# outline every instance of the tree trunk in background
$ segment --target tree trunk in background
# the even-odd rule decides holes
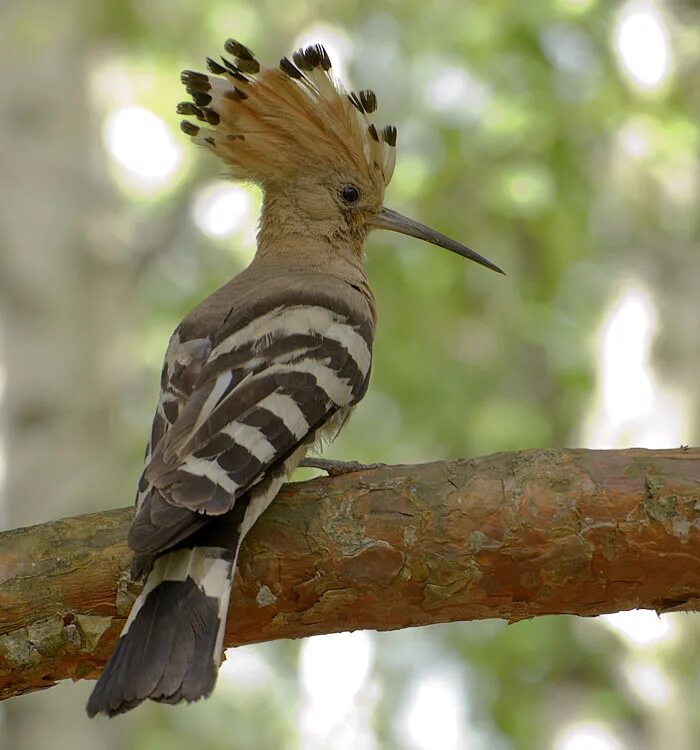
[[[0,115],[5,124],[0,134],[4,178],[0,184],[0,315],[3,341],[2,366],[6,373],[5,428],[8,471],[5,488],[4,526],[11,527],[123,502],[126,498],[110,491],[121,475],[121,467],[108,447],[112,400],[120,373],[111,353],[119,343],[121,310],[130,309],[124,268],[107,262],[100,254],[100,223],[108,219],[109,195],[96,135],[99,131],[87,102],[88,55],[79,34],[80,0],[53,6],[37,3],[13,4],[1,24],[10,33],[0,47],[5,83],[11,90],[0,99]],[[35,30],[35,18],[45,17]]]
[[[0,526],[12,527],[128,501],[114,491],[122,485],[120,453],[109,451],[110,399],[120,372],[110,369],[108,358],[120,321],[120,310],[129,308],[119,267],[108,267],[95,251],[100,227],[110,202],[93,118],[87,101],[88,53],[85,37],[88,3],[78,0],[49,4],[35,1],[4,3],[0,15],[0,66],[3,72],[3,95],[0,99],[2,172],[0,180],[0,380],[4,370],[5,390],[1,407],[4,456],[0,456],[7,469],[0,505]],[[84,747],[85,729],[76,718],[82,711],[82,692],[68,689],[59,701],[37,694],[25,702],[6,703],[0,716],[0,732],[7,748],[50,747],[59,735],[62,747],[71,747],[74,733]],[[118,734],[106,738],[95,726],[93,746],[116,747]]]

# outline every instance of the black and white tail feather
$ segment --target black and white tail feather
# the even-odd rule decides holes
[[[229,602],[233,563],[228,557],[228,550],[210,547],[176,551],[158,558],[143,590],[135,604],[115,649],[88,702],[87,711],[91,717],[100,712],[113,716],[130,710],[147,698],[161,702],[193,701],[210,694],[214,686],[221,656],[226,612]]]

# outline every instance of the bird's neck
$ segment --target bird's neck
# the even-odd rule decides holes
[[[296,209],[292,201],[277,193],[265,191],[258,234],[256,260],[262,263],[282,264],[294,268],[302,268],[308,271],[319,270],[325,274],[338,276],[351,282],[357,279],[365,280],[364,265],[363,238],[346,231],[333,218],[327,221],[311,221]]]

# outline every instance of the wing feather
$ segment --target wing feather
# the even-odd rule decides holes
[[[277,306],[237,330],[225,331],[214,342],[187,347],[177,340],[176,344],[191,360],[189,365],[171,364],[169,372],[181,382],[193,384],[186,396],[165,377],[161,400],[164,423],[154,433],[141,486],[141,499],[129,543],[138,552],[154,554],[187,537],[189,516],[194,533],[201,525],[204,517],[230,512],[237,499],[297,449],[311,441],[317,429],[339,412],[357,403],[366,390],[371,361],[370,342],[363,337],[367,327],[353,322],[348,316],[321,306],[300,304],[289,307]],[[193,379],[188,367],[196,369],[197,377]]]

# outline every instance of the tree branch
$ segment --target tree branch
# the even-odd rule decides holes
[[[536,450],[460,461],[389,467],[287,486],[246,540],[237,575],[226,643],[231,645],[364,628],[387,630],[432,623],[499,617],[512,621],[544,614],[569,613],[587,616],[637,607],[666,611],[697,609],[700,599],[700,450],[632,451]],[[129,554],[124,540],[133,510],[120,509],[9,531],[0,535],[0,698],[53,685],[58,679],[95,677],[107,658],[139,587],[127,580]]]

